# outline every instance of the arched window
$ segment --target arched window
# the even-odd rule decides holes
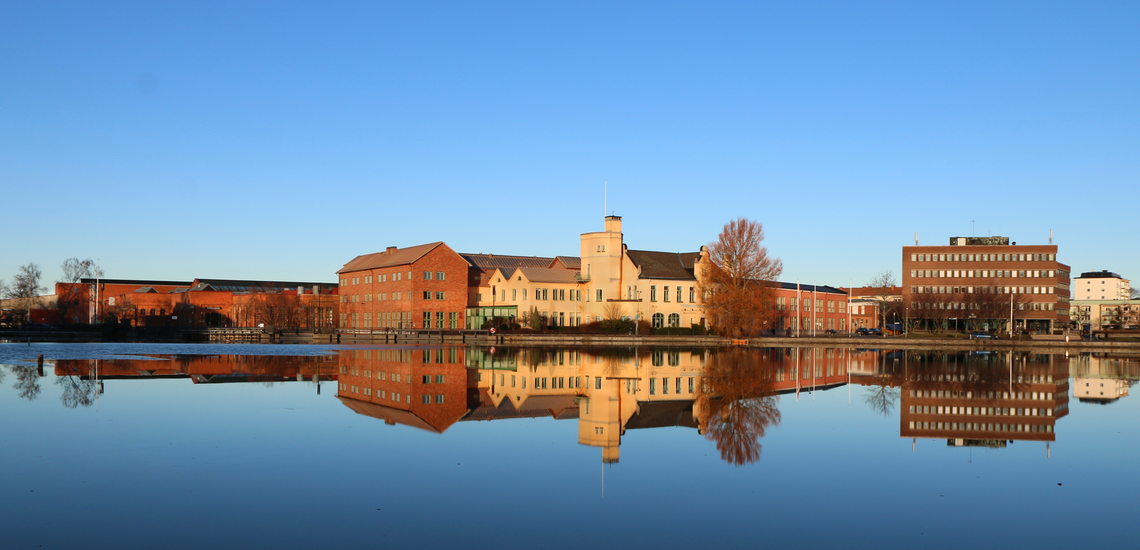
[[[661,313],[655,313],[652,317],[652,326],[655,328],[661,328],[664,324],[664,315]]]
[[[676,313],[669,314],[668,323],[668,327],[680,327],[680,315]]]

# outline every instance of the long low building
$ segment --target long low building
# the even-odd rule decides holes
[[[332,283],[263,281],[222,279],[194,279],[190,281],[140,280],[130,279],[83,279],[77,283],[56,283],[58,318],[64,324],[118,323],[141,327],[268,327],[311,330],[334,328],[339,303],[336,297],[338,286]]]

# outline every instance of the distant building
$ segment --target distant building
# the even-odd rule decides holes
[[[61,324],[119,323],[139,327],[247,327],[270,326],[311,330],[333,328],[337,305],[336,299],[337,285],[330,283],[240,280],[226,279],[196,279],[189,281],[137,280],[131,279],[83,279],[77,283],[56,283],[57,305]]]
[[[1140,326],[1140,300],[1115,300],[1072,300],[1071,305],[1071,317],[1074,327],[1084,331],[1114,329],[1126,329]]]
[[[1057,261],[1057,245],[1017,245],[1005,237],[989,237],[979,238],[953,237],[949,245],[921,246],[903,246],[902,251],[903,275],[903,297],[910,320],[919,319],[930,328],[949,328],[956,325],[966,329],[1007,329],[1011,316],[1016,330],[1048,332],[1069,326],[1070,317],[1070,267]]]
[[[1073,300],[1129,300],[1131,296],[1130,281],[1115,273],[1104,270],[1097,272],[1084,272],[1073,281]]]

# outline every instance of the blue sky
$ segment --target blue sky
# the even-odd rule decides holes
[[[604,180],[609,182],[608,209],[623,217],[626,243],[632,248],[689,252],[713,240],[726,222],[741,215],[763,222],[770,252],[784,260],[784,280],[861,285],[883,269],[899,274],[902,245],[947,243],[950,236],[1005,235],[1022,244],[1044,244],[1053,228],[1062,260],[1078,271],[1108,269],[1140,281],[1134,214],[1140,170],[1140,4],[1133,2],[873,2],[623,3],[606,2],[228,3],[190,2],[89,3],[7,2],[0,6],[0,189],[5,230],[0,242],[0,277],[9,281],[20,264],[37,262],[51,283],[65,257],[98,258],[108,277],[170,279],[213,277],[335,281],[335,270],[357,254],[442,240],[460,252],[576,256],[579,233],[602,229]]]

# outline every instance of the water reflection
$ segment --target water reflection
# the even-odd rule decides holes
[[[1069,362],[1064,356],[1021,352],[960,352],[956,353],[902,351],[884,354],[875,371],[863,372],[854,381],[872,388],[867,400],[874,401],[889,388],[900,397],[900,436],[906,438],[944,439],[951,445],[1001,447],[1012,441],[1054,441],[1056,421],[1068,414],[1068,380]],[[887,405],[871,404],[877,409]]]
[[[539,418],[577,422],[578,444],[599,448],[603,463],[618,463],[623,436],[630,430],[681,428],[713,442],[723,461],[740,467],[760,460],[765,435],[781,424],[780,399],[814,399],[817,392],[853,385],[863,387],[862,404],[879,415],[898,415],[901,438],[943,440],[953,446],[1002,447],[1014,441],[1055,441],[1057,421],[1068,415],[1071,375],[1073,396],[1086,403],[1109,404],[1121,400],[1140,376],[1140,357],[1098,354],[1056,355],[1021,352],[935,352],[809,348],[733,348],[716,350],[677,348],[495,348],[406,346],[380,349],[344,349],[322,356],[176,355],[140,359],[58,360],[53,366],[62,405],[69,408],[90,407],[104,391],[104,380],[188,379],[195,384],[313,382],[319,394],[321,381],[337,382],[335,396],[350,411],[386,422],[441,434],[457,423]],[[42,393],[41,373],[33,366],[9,366],[17,396],[33,401]]]
[[[577,420],[579,444],[601,448],[603,463],[619,462],[621,439],[627,430],[675,427],[694,429],[714,443],[725,461],[740,466],[759,460],[765,430],[780,423],[777,394],[828,389],[845,384],[851,362],[870,362],[872,353],[840,349],[741,349],[719,350],[665,348],[547,349],[490,349],[442,347],[429,349],[359,349],[342,351],[337,397],[354,412],[386,421],[440,433],[458,422],[548,417],[558,420]]]
[[[315,384],[319,394],[321,381],[336,381],[338,357],[332,355],[322,356],[189,355],[155,356],[148,359],[117,359],[57,360],[54,367],[55,383],[61,387],[60,401],[67,408],[88,407],[95,403],[96,396],[104,393],[106,380],[182,379],[188,379],[195,384],[242,383],[257,383],[265,385],[287,382],[308,380]],[[19,379],[27,368],[35,375],[36,367],[12,366]]]

